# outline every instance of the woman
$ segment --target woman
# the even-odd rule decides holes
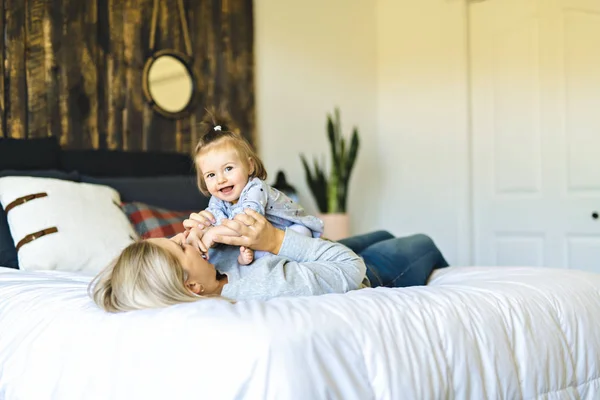
[[[366,274],[369,280],[369,286],[374,287],[382,286],[389,287],[401,287],[425,285],[432,271],[436,269],[450,266],[430,237],[420,234],[399,238],[395,237],[387,231],[377,231],[375,232],[340,240],[340,243],[344,244],[362,257],[367,267]]]
[[[204,227],[209,224],[213,216],[208,213],[193,214],[184,222],[188,231],[171,239],[151,239],[129,245],[112,265],[108,267],[95,278],[90,287],[94,301],[107,311],[114,312],[163,307],[178,303],[195,301],[208,297],[222,297],[233,300],[259,299],[264,300],[280,296],[298,296],[348,292],[365,286],[365,273],[375,286],[388,285],[402,286],[425,283],[432,270],[447,265],[440,252],[428,238],[421,236],[405,239],[397,239],[386,233],[379,232],[346,240],[346,244],[356,250],[360,256],[342,244],[303,236],[291,230],[283,231],[274,227],[261,215],[252,210],[246,210],[246,214],[240,214],[233,220],[225,220],[221,223],[235,232],[235,236],[213,235],[208,244],[219,243],[235,246],[234,251],[218,251],[211,260],[220,267],[218,272],[208,260],[205,253],[199,249]],[[256,260],[251,266],[240,266],[235,262],[239,245],[275,254]]]

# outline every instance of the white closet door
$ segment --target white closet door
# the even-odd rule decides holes
[[[470,4],[470,20],[473,176],[474,260],[477,265],[525,265],[576,268],[600,272],[600,115],[600,0],[487,0]]]

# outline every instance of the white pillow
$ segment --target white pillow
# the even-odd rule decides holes
[[[19,268],[23,270],[47,270],[80,271],[95,273],[102,269],[128,245],[138,238],[127,217],[119,206],[120,198],[118,192],[107,186],[66,181],[47,178],[21,177],[0,177],[0,201],[5,209],[17,199],[34,194],[47,194],[47,196],[36,198],[17,205],[6,212],[11,233],[16,245],[29,235],[55,226],[58,231],[37,238],[22,245],[18,251]]]

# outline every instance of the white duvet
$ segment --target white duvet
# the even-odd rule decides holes
[[[366,289],[346,294],[231,304],[215,299],[163,309],[110,315],[98,310],[85,293],[89,278],[66,274],[21,272],[0,268],[0,400],[89,399],[392,399],[600,399],[600,275],[568,270],[523,268],[449,268],[438,272],[427,287],[396,289]]]

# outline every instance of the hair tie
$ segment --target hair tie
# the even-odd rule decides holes
[[[221,131],[221,125],[217,125],[213,128],[214,130],[215,131]]]

